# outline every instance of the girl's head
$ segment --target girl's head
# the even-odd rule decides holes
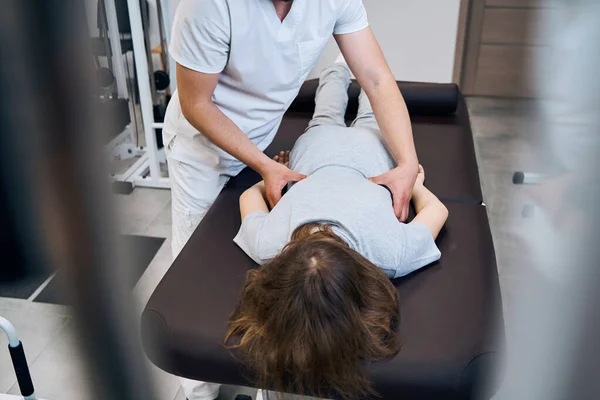
[[[392,356],[398,353],[400,345],[395,333],[399,311],[397,292],[383,271],[352,249],[331,231],[328,225],[312,223],[300,226],[294,232],[290,242],[278,256],[258,269],[249,271],[247,282],[237,308],[232,316],[226,341],[239,349],[245,362],[257,376],[260,385],[282,391],[305,391],[317,396],[326,397],[333,392],[349,399],[372,393],[371,386],[362,369],[363,362]]]

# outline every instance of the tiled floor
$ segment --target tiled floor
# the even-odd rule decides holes
[[[537,133],[532,102],[523,101],[477,98],[469,98],[468,103],[471,114],[482,183],[493,235],[506,311],[512,307],[512,285],[518,278],[523,258],[527,256],[528,244],[520,231],[525,222],[521,215],[522,206],[528,202],[520,188],[511,184],[512,173],[518,169],[534,170],[539,163],[533,155],[537,140]],[[82,370],[77,350],[73,324],[68,307],[36,303],[20,300],[0,298],[0,314],[13,322],[22,337],[37,393],[41,397],[50,400],[85,400],[86,375]],[[135,287],[134,292],[140,311],[171,263],[170,244],[170,191],[137,188],[129,196],[115,195],[122,233],[163,237],[167,239]],[[160,400],[185,400],[177,379],[151,366]],[[7,344],[4,335],[0,335],[0,393],[19,394],[8,354],[5,350]],[[232,400],[237,393],[255,394],[251,389],[229,387],[223,389],[220,399]]]

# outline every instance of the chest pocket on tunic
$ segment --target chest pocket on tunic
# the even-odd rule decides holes
[[[326,44],[329,38],[329,37],[320,38],[301,42],[297,44],[299,54],[300,66],[300,72],[299,79],[301,85],[304,82],[316,63]]]

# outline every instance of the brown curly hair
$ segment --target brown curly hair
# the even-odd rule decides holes
[[[396,334],[399,317],[399,304],[397,292],[383,271],[352,249],[334,233],[328,224],[310,223],[296,228],[289,243],[273,260],[259,268],[248,272],[246,284],[236,309],[231,317],[225,344],[237,353],[254,374],[258,386],[284,392],[302,393],[320,397],[339,396],[345,399],[353,399],[376,394],[364,372],[364,363],[394,356],[400,351],[400,342]]]

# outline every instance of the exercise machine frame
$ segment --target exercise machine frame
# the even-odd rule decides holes
[[[169,178],[161,176],[160,163],[161,158],[157,145],[155,129],[163,129],[163,123],[156,122],[154,118],[151,85],[147,53],[149,49],[146,48],[141,10],[139,0],[127,0],[133,47],[136,73],[138,78],[136,83],[138,86],[143,129],[146,143],[143,155],[124,173],[111,177],[114,181],[127,183],[133,187],[143,187],[169,189],[170,185]],[[118,35],[118,24],[114,1],[106,0],[106,9],[109,32],[113,32],[110,37],[111,43],[115,52],[120,52],[120,41]],[[163,11],[158,13],[159,22],[164,28],[167,44],[170,38],[170,19],[169,15],[170,5],[168,0],[156,0],[158,8]],[[174,61],[169,57],[169,66],[170,80],[172,87],[176,87]],[[166,44],[161,42],[161,46]]]

